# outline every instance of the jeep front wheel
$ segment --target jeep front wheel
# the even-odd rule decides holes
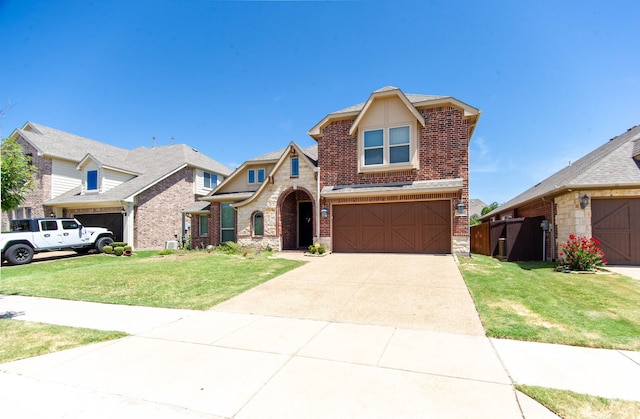
[[[15,244],[8,248],[4,255],[5,259],[11,264],[16,265],[27,264],[31,262],[33,258],[34,253],[32,248],[25,244]]]
[[[112,238],[108,237],[100,237],[96,242],[95,247],[98,252],[98,253],[102,253],[104,247],[112,244],[114,240]]]

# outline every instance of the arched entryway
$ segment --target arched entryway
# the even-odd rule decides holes
[[[290,188],[282,193],[278,202],[279,224],[279,233],[282,239],[282,244],[283,250],[305,249],[312,244],[315,233],[315,226],[314,219],[315,207],[311,193],[303,188],[294,189]]]

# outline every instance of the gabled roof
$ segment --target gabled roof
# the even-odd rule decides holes
[[[640,163],[634,159],[634,149],[640,141],[640,125],[637,125],[611,140],[512,199],[481,218],[488,219],[495,215],[523,205],[541,198],[550,198],[565,192],[570,189],[591,189],[633,187],[640,187]]]
[[[457,99],[450,96],[425,95],[421,94],[405,94],[399,88],[392,86],[387,86],[373,92],[367,101],[330,113],[313,127],[307,134],[317,140],[320,137],[322,129],[332,121],[348,118],[356,117],[356,120],[352,127],[352,133],[355,132],[355,127],[361,117],[366,111],[368,107],[375,98],[393,95],[397,95],[405,104],[414,115],[419,116],[418,120],[422,119],[424,126],[424,121],[421,115],[417,112],[417,108],[429,106],[435,106],[448,104],[463,110],[464,116],[474,119],[470,125],[470,136],[471,136],[481,113],[481,111]]]
[[[130,151],[31,122],[27,122],[23,128],[15,131],[12,135],[18,134],[35,147],[41,155],[80,163],[89,158],[97,162],[100,166],[134,175],[135,177],[103,193],[79,195],[82,190],[78,187],[46,202],[47,205],[78,204],[119,201],[130,201],[135,196],[183,168],[188,166],[227,176],[233,171],[229,168],[184,144],[155,147],[140,147]]]
[[[287,147],[276,150],[246,161],[212,191],[205,197],[200,200],[213,202],[218,201],[235,201],[241,204],[247,203],[251,201],[253,197],[258,196],[267,183],[265,180],[256,191],[240,191],[220,193],[220,192],[227,184],[232,182],[235,178],[244,174],[244,169],[248,166],[266,162],[275,163],[272,173],[278,169],[288,154],[289,150],[293,147],[300,154],[305,156],[311,165],[317,166],[317,145],[310,146],[303,149],[298,146],[295,142],[291,142]]]

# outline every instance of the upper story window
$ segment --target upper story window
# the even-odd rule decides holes
[[[263,183],[265,179],[265,169],[252,169],[248,170],[248,183],[251,184],[259,183]]]
[[[299,158],[297,157],[293,157],[290,159],[291,163],[291,177],[298,177],[299,175]]]
[[[364,155],[363,166],[374,166],[399,164],[406,164],[411,162],[411,131],[410,126],[394,127],[363,131],[363,145]]]
[[[217,176],[218,175],[207,172],[203,172],[204,185],[204,188],[211,189],[215,188],[217,184]]]
[[[89,170],[91,171],[87,171],[87,191],[97,191],[98,189],[98,171],[96,170]]]

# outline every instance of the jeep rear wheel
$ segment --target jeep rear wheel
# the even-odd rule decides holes
[[[98,252],[98,253],[102,253],[104,247],[112,244],[114,240],[112,238],[108,237],[100,237],[96,242],[95,247]]]
[[[32,248],[30,246],[23,244],[17,244],[10,246],[4,254],[5,259],[10,263],[14,265],[28,264],[32,261],[34,253]]]

